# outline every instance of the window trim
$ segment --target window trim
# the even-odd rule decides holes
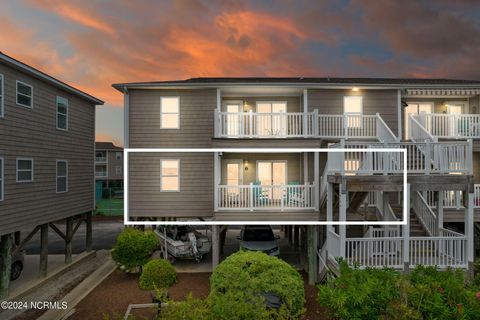
[[[181,160],[177,158],[161,158],[160,161],[160,192],[168,192],[166,193],[173,192],[180,192],[181,189],[180,184],[180,174]],[[177,161],[178,163],[178,174],[175,176],[171,175],[167,175],[164,177],[177,177],[178,181],[178,190],[162,190],[163,182],[162,167],[162,162],[165,161]]]
[[[180,128],[180,96],[161,96],[160,99],[160,129],[165,130],[179,130]],[[165,98],[176,98],[178,101],[178,112],[172,113],[174,112],[163,112],[162,109],[162,99],[164,99]],[[162,126],[162,116],[165,114],[173,114],[178,116],[178,127],[174,128],[171,127],[165,128]]]
[[[5,189],[4,190],[5,185],[4,180],[5,182],[4,171],[4,165],[5,167],[4,157],[0,156],[0,163],[1,161],[0,170],[0,202],[4,201],[4,197]]]
[[[0,118],[4,118],[5,114],[4,102],[5,98],[4,83],[4,75],[2,74],[0,74],[0,78],[1,84],[0,88],[1,92],[0,97],[1,101],[0,102]]]
[[[34,181],[34,160],[33,158],[23,157],[17,157],[16,160],[16,182],[19,183],[29,183]],[[24,160],[31,161],[32,165],[31,170],[31,180],[19,180],[18,173],[20,172],[19,169],[18,162]],[[22,172],[27,170],[22,169]]]
[[[68,160],[56,160],[56,193],[58,194],[63,193],[67,193],[68,191],[69,174],[68,165]],[[59,176],[58,173],[58,164],[60,163],[62,162],[66,163],[66,175],[64,176]],[[61,178],[66,178],[66,187],[65,191],[59,191],[58,188],[58,179]]]
[[[68,99],[61,96],[56,96],[56,129],[59,130],[64,131],[68,131],[69,129],[69,101]],[[66,104],[66,114],[60,113],[58,109],[58,104],[60,99],[61,99],[65,100]],[[66,117],[66,128],[60,128],[59,125],[59,114],[67,116]]]
[[[115,158],[117,161],[121,161],[122,159],[123,153],[121,152],[116,151],[115,154]],[[119,160],[118,155],[120,155],[120,159]]]
[[[25,107],[26,108],[33,109],[33,100],[34,102],[33,96],[34,88],[33,86],[19,80],[16,80],[16,104],[19,106]],[[21,84],[27,86],[31,88],[31,97],[30,95],[31,100],[31,104],[30,106],[19,103],[18,98],[18,94],[25,96],[28,96],[24,94],[18,92],[18,84]]]

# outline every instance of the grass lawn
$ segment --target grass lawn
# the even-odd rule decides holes
[[[98,215],[109,216],[123,216],[124,212],[124,203],[123,199],[102,199],[96,203],[96,208],[97,206],[96,214]]]

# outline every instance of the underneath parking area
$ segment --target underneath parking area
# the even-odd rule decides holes
[[[295,247],[294,245],[289,243],[288,237],[286,237],[284,232],[280,226],[272,226],[274,234],[279,238],[277,241],[280,253],[279,257],[296,268],[299,269],[303,269],[304,258],[299,247]],[[201,262],[197,262],[194,260],[176,260],[174,264],[178,272],[212,272],[212,252],[208,253]],[[237,238],[240,234],[242,226],[228,226],[225,237],[225,241],[221,249],[220,261],[224,260],[228,256],[236,252],[240,249],[240,242]],[[196,230],[207,235],[211,240],[211,232],[208,228],[200,227]]]

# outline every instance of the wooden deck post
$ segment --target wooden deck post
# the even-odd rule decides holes
[[[220,255],[220,243],[219,226],[217,225],[212,225],[212,270],[214,270],[219,263]]]
[[[66,220],[66,224],[65,245],[65,263],[68,264],[72,262],[72,248],[73,228],[73,217],[68,217]]]
[[[318,237],[317,226],[311,225],[307,225],[307,250],[308,272],[308,283],[313,286],[317,280],[317,263]]]
[[[294,234],[293,243],[295,251],[298,251],[299,249],[299,229],[300,229],[298,225],[295,225],[294,228]]]
[[[92,244],[93,240],[92,229],[92,213],[91,211],[86,213],[85,221],[86,223],[86,251],[88,252],[92,251]]]
[[[474,276],[474,221],[473,217],[474,209],[474,194],[471,190],[467,190],[470,192],[466,192],[466,197],[464,205],[465,205],[465,233],[467,240],[467,247],[466,245],[467,253],[467,257],[468,275],[471,280]]]
[[[409,272],[410,262],[410,254],[409,250],[410,248],[409,243],[410,245],[410,209],[411,191],[410,184],[407,184],[407,190],[405,190],[405,194],[407,205],[406,204],[407,214],[407,221],[406,225],[403,226],[403,256],[404,272],[407,273]]]
[[[444,210],[443,211],[444,193],[446,192],[442,191],[438,191],[437,194],[438,194],[437,199],[437,224],[437,235],[441,237],[440,230],[442,227],[443,229]]]
[[[14,234],[14,242],[15,246],[16,246],[20,245],[21,241],[21,233],[20,231],[16,231]]]
[[[294,226],[290,225],[288,227],[289,230],[288,235],[288,242],[290,246],[293,244],[293,227]]]
[[[42,278],[47,276],[48,268],[48,224],[44,224],[40,226],[40,258],[39,273],[39,277]]]
[[[12,257],[12,239],[11,234],[1,235],[0,244],[0,299],[8,298],[8,293],[10,281],[10,277]]]

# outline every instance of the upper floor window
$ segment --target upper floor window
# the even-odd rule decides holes
[[[19,182],[32,182],[34,179],[34,164],[33,159],[29,158],[17,158],[16,161],[16,181]]]
[[[4,160],[1,156],[0,158],[0,201],[3,201],[4,197]]]
[[[160,191],[179,191],[179,180],[180,160],[176,159],[171,159],[167,160],[160,160]]]
[[[160,129],[179,129],[179,97],[160,97]]]
[[[0,118],[4,117],[4,79],[2,74],[0,74]]]
[[[361,127],[362,122],[363,106],[363,96],[344,96],[344,113],[347,118],[347,126],[351,128],[357,128]]]
[[[64,160],[57,160],[56,165],[56,192],[59,193],[63,193],[68,191],[68,161]]]
[[[68,100],[62,97],[58,96],[57,95],[56,102],[57,126],[57,129],[64,130],[68,130]]]
[[[122,160],[122,153],[121,152],[116,152],[115,154],[116,156],[116,160]]]
[[[24,107],[33,108],[33,88],[32,86],[17,80],[16,85],[16,101],[17,105],[24,106]]]

